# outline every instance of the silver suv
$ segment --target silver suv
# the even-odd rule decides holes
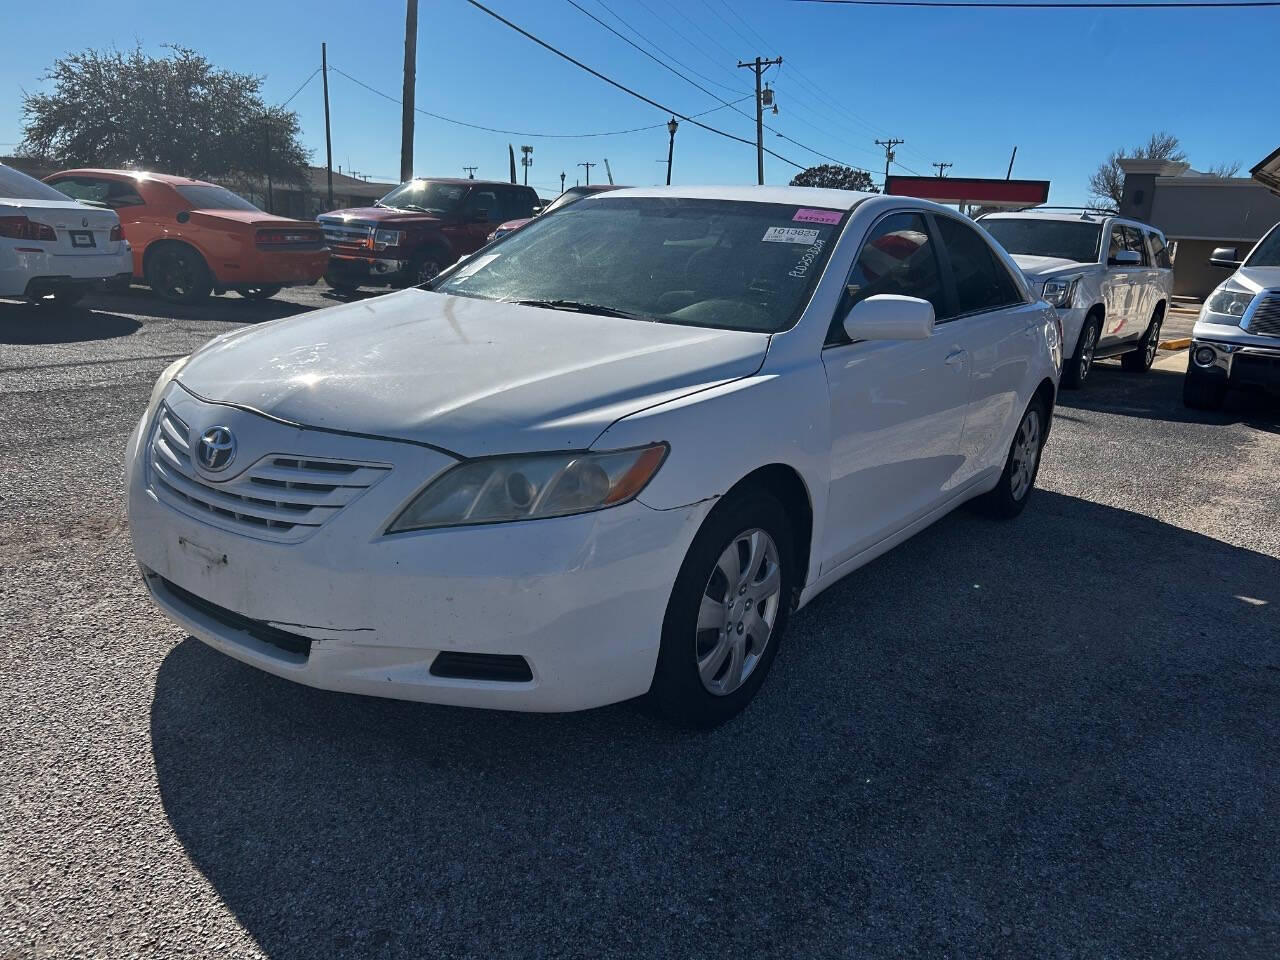
[[[1236,271],[1207,298],[1194,327],[1183,391],[1184,404],[1195,409],[1217,409],[1222,405],[1229,387],[1259,388],[1280,393],[1280,224],[1274,225],[1241,262],[1235,248],[1216,248],[1209,263]]]
[[[1057,309],[1063,329],[1063,368],[1060,386],[1072,389],[1083,385],[1095,359],[1120,355],[1125,371],[1144,372],[1150,368],[1157,352],[1161,327],[1173,291],[1172,261],[1162,232],[1146,224],[1100,213],[1032,210],[1013,213],[995,213],[980,217],[978,222],[1009,252],[1036,292]]]

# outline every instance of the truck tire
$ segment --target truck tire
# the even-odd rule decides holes
[[[1163,318],[1163,309],[1158,307],[1155,312],[1144,335],[1136,344],[1136,349],[1121,356],[1122,369],[1128,372],[1143,373],[1147,372],[1151,367],[1157,354]]]
[[[452,263],[445,251],[437,248],[427,248],[416,253],[412,258],[409,270],[407,286],[418,286],[431,280]]]
[[[1074,389],[1081,387],[1091,371],[1095,353],[1101,330],[1101,315],[1094,310],[1088,314],[1081,329],[1075,350],[1071,356],[1064,361],[1060,384],[1061,388]]]
[[[1207,374],[1198,369],[1189,358],[1187,371],[1183,383],[1182,398],[1185,406],[1192,409],[1208,411],[1215,411],[1221,408],[1225,400],[1228,388],[1225,379]]]

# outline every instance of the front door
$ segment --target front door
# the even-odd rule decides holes
[[[855,302],[875,294],[898,294],[928,299],[940,313],[945,307],[936,247],[924,218],[918,213],[887,214],[871,230],[852,269],[823,353],[831,410],[831,474],[822,568],[825,573],[902,529],[945,499],[961,462],[959,447],[969,390],[969,359],[951,324],[940,324],[927,341],[849,341],[840,322]]]
[[[1101,285],[1106,315],[1099,345],[1108,345],[1124,339],[1132,322],[1131,316],[1134,309],[1132,302],[1135,287],[1141,283],[1142,269],[1138,267],[1129,267],[1115,263],[1117,254],[1129,249],[1124,226],[1114,222],[1111,227],[1106,256],[1106,271]]]
[[[490,233],[494,231],[501,222],[501,206],[495,189],[491,187],[473,187],[465,201],[462,208],[462,242],[458,243],[456,252],[461,256],[472,253],[484,246]]]

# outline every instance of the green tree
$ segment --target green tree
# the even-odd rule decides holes
[[[871,175],[865,171],[835,164],[825,164],[804,169],[791,180],[790,185],[841,189],[866,192],[878,192],[872,181]]]
[[[1126,158],[1162,160],[1181,162],[1187,159],[1177,137],[1163,130],[1151,135],[1146,143],[1126,151],[1122,148],[1111,152],[1090,177],[1089,188],[1092,196],[1103,203],[1113,205],[1118,208],[1123,195],[1124,177],[1119,161]]]
[[[51,83],[51,91],[24,95],[24,153],[60,166],[130,167],[235,183],[254,183],[269,175],[277,182],[302,183],[308,157],[299,140],[298,115],[281,107],[268,107],[260,96],[262,77],[215,68],[205,57],[185,47],[169,46],[167,56],[151,57],[137,47],[128,52],[90,49],[58,59],[43,78]]]

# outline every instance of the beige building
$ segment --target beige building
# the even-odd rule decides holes
[[[1153,224],[1177,244],[1174,268],[1174,295],[1202,298],[1229,275],[1229,270],[1209,265],[1208,258],[1215,247],[1237,247],[1241,257],[1271,226],[1280,221],[1280,198],[1250,176],[1225,178],[1193,171],[1186,163],[1141,159],[1123,159],[1119,162],[1126,176],[1119,215]]]

